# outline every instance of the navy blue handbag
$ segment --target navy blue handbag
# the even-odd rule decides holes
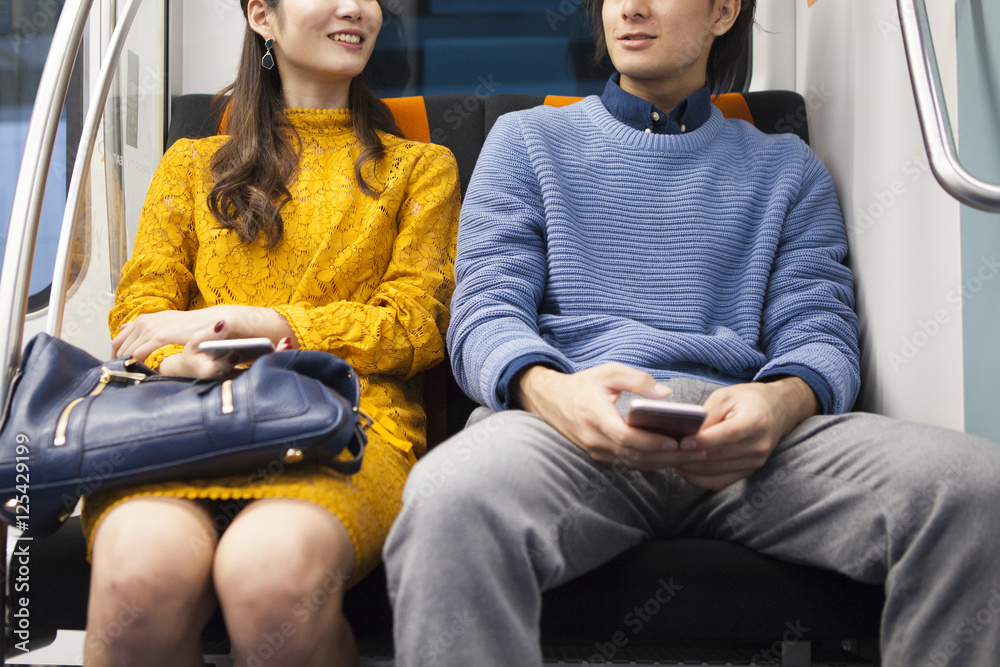
[[[29,341],[12,384],[0,423],[0,519],[32,536],[43,536],[55,531],[71,513],[80,496],[104,488],[250,472],[249,480],[278,474],[288,467],[318,462],[346,475],[359,471],[370,422],[358,409],[359,387],[355,371],[343,360],[326,352],[289,350],[266,354],[238,377],[208,380],[161,375],[130,358],[103,362],[66,342],[43,333]]]

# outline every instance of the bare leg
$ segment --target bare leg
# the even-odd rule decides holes
[[[211,567],[218,536],[202,502],[181,499],[147,497],[129,500],[113,508],[101,521],[95,533],[84,661],[88,667],[103,667],[143,665],[147,667],[200,667],[203,663],[200,634],[216,605],[211,582]]]
[[[266,499],[253,502],[238,515],[221,539],[215,558],[215,583],[233,648],[234,664],[240,667],[353,667],[358,659],[353,634],[342,612],[344,587],[354,569],[356,560],[353,543],[346,528],[334,515],[320,506],[294,499]]]

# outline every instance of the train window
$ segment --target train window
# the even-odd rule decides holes
[[[0,247],[5,246],[14,191],[30,117],[44,64],[63,3],[55,0],[13,0],[0,3],[0,155],[5,156],[0,162]],[[37,310],[46,304],[66,200],[66,188],[73,168],[67,147],[77,145],[81,122],[81,87],[76,79],[71,87],[61,119],[48,175],[32,269],[30,310]]]
[[[609,62],[596,67],[592,62],[593,36],[580,0],[384,0],[384,24],[366,73],[367,81],[382,95],[388,97],[458,93],[488,95],[499,93],[557,94],[580,96],[602,92],[611,70]]]

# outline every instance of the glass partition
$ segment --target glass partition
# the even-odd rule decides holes
[[[14,191],[29,122],[42,70],[63,5],[62,0],[3,0],[0,4],[0,157],[0,249],[5,244]],[[66,200],[66,193],[83,116],[83,90],[79,57],[64,107],[49,170],[32,269],[29,311],[43,309],[46,303]]]
[[[61,334],[63,338],[102,358],[110,356],[110,339],[107,327],[107,315],[113,304],[113,295],[124,263],[129,255],[148,187],[163,153],[166,112],[166,48],[167,0],[145,0],[139,6],[117,65],[89,166],[72,249]],[[123,0],[94,4],[88,48],[90,61],[97,64],[90,69],[91,80],[95,82],[113,31],[126,4]]]
[[[602,92],[611,70],[609,64],[594,65],[592,31],[582,9],[582,0],[385,0],[385,21],[366,75],[373,87],[384,97],[457,93],[473,93],[487,96],[498,92],[581,96]]]

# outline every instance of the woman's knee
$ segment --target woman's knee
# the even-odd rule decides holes
[[[206,510],[193,501],[162,498],[141,498],[126,502],[110,510],[100,523],[94,536],[93,554],[92,592],[101,597],[129,601],[144,607],[152,607],[163,601],[197,599],[210,590],[212,560],[217,540]]]
[[[161,499],[137,499],[112,509],[98,527],[94,542],[90,598],[88,608],[88,635],[98,639],[102,649],[115,651],[132,646],[138,649],[173,643],[200,630],[214,606],[211,579],[212,556],[216,539],[205,512],[188,501]]]
[[[214,569],[216,590],[232,632],[238,635],[261,636],[265,633],[301,634],[303,627],[316,622],[322,623],[340,613],[342,597],[355,565],[354,547],[348,532],[338,520],[324,508],[299,501],[268,501],[270,505],[250,506],[237,519],[223,537],[216,554]]]

